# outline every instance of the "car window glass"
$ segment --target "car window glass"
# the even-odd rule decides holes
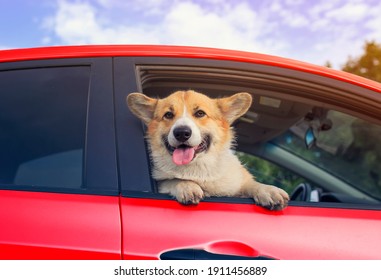
[[[0,71],[0,184],[15,185],[58,187],[81,187],[83,180],[83,167],[87,106],[90,76],[90,68],[85,66],[71,66],[69,67],[56,67]]]
[[[308,180],[302,177],[287,169],[262,158],[243,152],[236,152],[236,154],[240,160],[252,175],[255,177],[256,181],[266,184],[273,185],[283,189],[288,193],[291,194],[295,188],[297,186],[302,183],[309,183],[312,185]]]
[[[379,144],[381,141],[381,126],[338,111],[330,110],[317,112],[315,109],[302,120],[285,133],[272,142],[276,145],[292,153],[325,171],[328,174],[332,175],[346,183],[350,188],[354,188],[381,201],[381,147]],[[311,143],[309,148],[306,141]],[[309,135],[306,131],[310,131]]]

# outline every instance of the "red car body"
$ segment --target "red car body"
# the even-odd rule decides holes
[[[347,207],[291,203],[287,208],[281,211],[270,211],[249,203],[217,201],[204,201],[196,206],[183,206],[171,198],[140,195],[138,191],[123,191],[124,186],[139,184],[140,175],[128,181],[128,176],[121,176],[126,164],[118,162],[118,151],[115,147],[122,144],[118,135],[118,128],[121,124],[119,107],[124,105],[115,105],[116,126],[110,127],[115,146],[111,147],[97,146],[98,150],[110,150],[113,165],[109,171],[115,183],[110,183],[117,191],[109,193],[87,191],[90,187],[77,193],[66,190],[47,190],[26,186],[0,185],[0,259],[159,259],[165,252],[184,253],[181,257],[186,258],[188,250],[208,252],[213,256],[229,256],[258,257],[276,259],[381,259],[381,253],[381,210],[376,207]],[[381,106],[381,84],[346,73],[287,59],[260,54],[203,48],[160,46],[78,46],[9,50],[0,51],[0,70],[26,68],[17,64],[26,62],[39,67],[48,61],[61,61],[70,60],[74,65],[76,59],[110,59],[109,68],[105,70],[113,82],[115,95],[118,95],[119,76],[122,72],[113,68],[119,63],[116,58],[136,59],[145,58],[206,60],[213,64],[215,61],[259,65],[284,70],[310,74],[368,90],[379,95],[377,107]],[[141,154],[143,164],[147,164],[147,155]],[[126,143],[129,148],[139,150],[131,144]],[[98,185],[89,179],[87,184]],[[94,161],[102,161],[96,154]],[[114,103],[119,104],[121,99],[116,98]],[[144,177],[144,184],[151,179]],[[99,182],[102,188],[108,184]],[[134,158],[129,166],[139,159]],[[138,172],[132,168],[130,174]],[[108,92],[112,93],[111,85]]]

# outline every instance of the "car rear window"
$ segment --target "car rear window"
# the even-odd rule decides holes
[[[90,75],[90,66],[69,66],[67,67],[54,67],[0,71],[0,184],[7,185],[21,185],[43,187],[81,187],[83,183],[83,164],[86,129],[87,109]]]

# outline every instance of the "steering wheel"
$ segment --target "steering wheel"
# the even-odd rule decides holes
[[[312,188],[311,187],[308,183],[300,183],[293,191],[291,195],[290,196],[290,200],[293,201],[310,201],[311,197]]]

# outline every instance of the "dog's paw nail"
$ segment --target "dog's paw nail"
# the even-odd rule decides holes
[[[182,204],[188,206],[186,205],[191,205],[195,204],[191,201],[182,201],[184,202],[179,202]]]
[[[189,183],[185,184],[179,188],[179,192],[177,198],[177,199],[181,204],[186,205],[197,205],[203,197],[203,192],[199,186],[195,184],[192,184],[188,182]]]
[[[288,195],[285,191],[276,187],[270,186],[266,186],[259,191],[261,192],[256,193],[254,196],[256,203],[265,208],[271,210],[278,210],[276,211],[283,210],[288,204],[289,197]]]
[[[199,200],[190,199],[192,200],[188,200],[180,201],[181,204],[186,205],[195,205],[199,204]]]

